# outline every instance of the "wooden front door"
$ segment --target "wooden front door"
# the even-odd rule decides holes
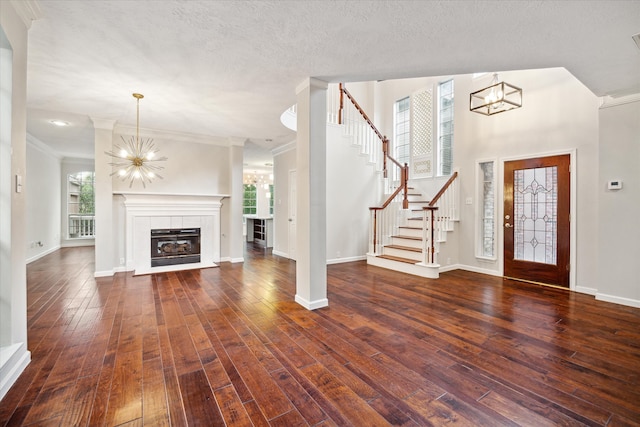
[[[504,168],[504,276],[517,279],[569,287],[570,217],[570,154],[505,162]]]

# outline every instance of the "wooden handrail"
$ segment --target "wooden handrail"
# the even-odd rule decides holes
[[[400,185],[380,207],[371,207],[368,209],[373,210],[382,210],[386,208],[399,193],[404,189]]]
[[[343,116],[342,111],[344,107],[343,98],[343,93],[349,99],[356,109],[382,142],[383,158],[383,176],[387,178],[387,159],[389,160],[399,168],[401,172],[401,185],[383,205],[385,208],[397,194],[404,189],[403,209],[408,209],[408,180],[409,174],[408,167],[406,163],[403,165],[391,156],[389,154],[389,141],[387,137],[382,135],[382,134],[373,123],[355,99],[346,88],[343,83],[339,83],[340,99],[340,103],[338,115],[338,123],[342,125]]]
[[[343,83],[339,83],[339,89],[341,93],[341,97],[339,119],[339,124],[342,124],[342,116],[341,111],[343,107],[342,98],[342,92],[346,95],[364,119],[374,131],[381,141],[382,140],[386,139],[369,118],[368,116],[353,97],[346,88]]]
[[[453,173],[449,179],[431,201],[428,205],[433,208],[440,198],[445,192],[453,182],[454,182],[458,175],[457,171]]]

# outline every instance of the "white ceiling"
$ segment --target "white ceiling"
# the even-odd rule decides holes
[[[295,135],[280,123],[280,113],[296,102],[295,87],[310,75],[330,82],[374,80],[564,66],[597,95],[620,96],[640,92],[640,51],[631,38],[640,31],[640,1],[276,1],[98,1],[47,0],[39,2],[41,17],[33,22],[29,33],[28,96],[28,132],[65,156],[93,157],[93,134],[91,117],[117,120],[122,125],[135,126],[135,100],[130,94],[137,91],[146,95],[140,104],[142,128],[248,140],[245,160],[251,169],[271,160],[268,149],[292,141]],[[72,123],[68,128],[54,128],[48,121],[58,118]]]

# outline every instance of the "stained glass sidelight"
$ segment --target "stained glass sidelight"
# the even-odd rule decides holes
[[[550,167],[516,170],[514,172],[514,259],[555,265],[557,249],[557,205],[558,197],[557,166]]]

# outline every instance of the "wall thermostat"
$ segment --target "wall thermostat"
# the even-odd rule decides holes
[[[620,180],[611,180],[609,181],[608,182],[608,187],[606,187],[610,190],[618,190],[622,189],[622,181]]]

